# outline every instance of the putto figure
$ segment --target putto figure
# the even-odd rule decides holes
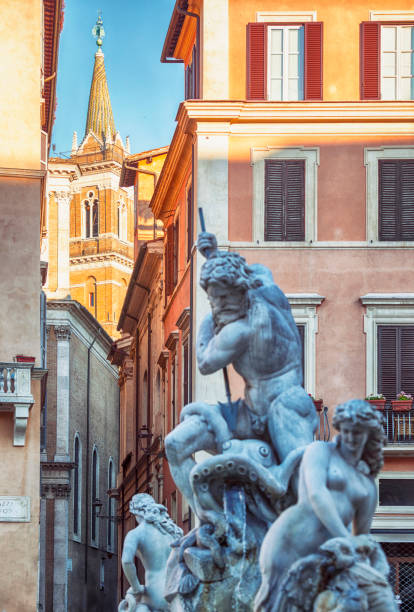
[[[130,503],[130,511],[136,518],[138,526],[127,534],[124,541],[122,556],[122,567],[125,575],[130,585],[125,597],[118,607],[119,612],[156,612],[169,609],[167,603],[163,597],[167,560],[171,550],[170,544],[183,535],[182,530],[173,522],[164,506],[156,503],[149,494],[134,494]],[[145,585],[140,584],[137,574],[135,564],[136,555],[141,561],[145,569]]]
[[[315,406],[302,386],[303,380],[300,337],[286,297],[273,280],[271,272],[262,265],[249,265],[238,253],[218,251],[215,235],[204,232],[198,238],[198,249],[207,259],[202,268],[200,282],[208,297],[212,312],[205,317],[199,329],[197,347],[197,361],[202,374],[211,374],[232,364],[245,383],[245,396],[242,400],[212,406],[201,402],[188,404],[181,413],[181,423],[165,438],[166,453],[174,480],[197,514],[197,505],[189,476],[195,465],[193,454],[201,449],[221,454],[224,445],[233,439],[259,439],[270,443],[278,463],[282,463],[291,451],[312,442],[317,423]]]
[[[320,550],[324,551],[324,543],[333,538],[347,541],[350,537],[349,525],[353,525],[353,535],[368,534],[377,501],[375,478],[383,464],[384,433],[381,413],[364,400],[352,400],[336,407],[333,423],[339,434],[332,442],[313,442],[305,451],[300,468],[298,502],[283,512],[267,533],[263,541],[260,556],[262,583],[255,601],[255,611],[260,612],[276,612],[284,610],[280,603],[283,592],[283,582],[289,569],[302,558],[311,559]],[[363,585],[371,604],[369,610],[385,610],[378,604],[373,607],[378,585],[370,592],[369,585]],[[366,540],[356,540],[358,554],[362,556]],[[310,574],[314,586],[316,573],[312,570]],[[382,569],[386,574],[387,565],[383,562]],[[375,581],[374,572],[371,579]],[[382,574],[382,582],[386,581]]]

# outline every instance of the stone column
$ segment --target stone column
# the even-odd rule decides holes
[[[57,251],[58,258],[57,275],[57,290],[62,297],[66,297],[70,292],[69,261],[69,245],[70,223],[70,196],[69,191],[56,191],[57,209],[58,240]]]
[[[67,572],[68,550],[68,498],[65,491],[62,497],[56,496],[54,504],[54,562],[53,585],[53,608],[54,612],[67,612]]]

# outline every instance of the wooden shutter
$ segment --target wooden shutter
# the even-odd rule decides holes
[[[408,393],[414,394],[414,326],[378,326],[378,391],[384,394],[388,401],[395,399],[397,394],[402,390]]]
[[[284,240],[291,241],[299,241],[304,240],[304,213],[305,201],[304,184],[305,164],[304,160],[265,160],[265,241],[272,241]]]
[[[393,326],[378,326],[378,392],[384,394],[388,403],[395,398],[400,389],[397,389],[397,369],[398,365],[397,344],[397,327]]]
[[[304,24],[304,61],[305,67],[304,96],[305,100],[321,100],[323,96],[322,83],[322,68],[323,50],[322,46],[323,34],[323,26],[322,22],[309,22]]]
[[[399,208],[397,195],[398,175],[398,160],[379,160],[378,164],[379,184],[379,240],[384,241],[389,241],[398,240],[399,228],[399,224],[398,220],[399,214]]]
[[[399,160],[399,182],[400,220],[400,240],[405,240],[410,241],[414,240],[414,160]]]
[[[379,240],[387,241],[398,240],[414,240],[414,160],[379,160],[378,168],[379,180]]]
[[[173,282],[174,288],[178,281],[179,259],[179,223],[177,218],[177,220],[173,227]]]
[[[380,24],[377,22],[363,22],[360,26],[360,95],[362,100],[380,100]]]
[[[263,23],[249,23],[247,26],[247,56],[246,60],[247,72],[247,99],[254,100],[265,100],[267,96],[266,88],[267,58],[267,26]]]
[[[168,296],[173,292],[174,284],[174,224],[170,224],[167,229],[167,241],[165,255],[166,260],[165,263],[165,269],[166,295]]]

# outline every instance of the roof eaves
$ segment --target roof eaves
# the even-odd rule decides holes
[[[167,58],[173,58],[175,50],[183,25],[185,19],[185,15],[178,13],[177,8],[178,7],[184,10],[188,10],[188,0],[176,0],[164,44],[161,56],[161,61],[162,63],[166,62]]]

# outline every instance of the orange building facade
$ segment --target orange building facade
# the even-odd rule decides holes
[[[287,295],[303,338],[304,386],[315,398],[322,398],[330,418],[336,405],[350,398],[382,393],[386,397],[384,426],[388,440],[384,470],[378,479],[379,501],[372,532],[383,545],[392,566],[393,585],[408,610],[414,609],[414,600],[408,591],[414,575],[413,409],[405,413],[392,403],[401,389],[414,395],[414,276],[412,262],[414,242],[414,149],[412,142],[414,111],[414,75],[412,71],[414,16],[412,4],[405,0],[395,7],[382,0],[373,7],[365,0],[359,0],[344,8],[341,3],[284,0],[276,5],[268,0],[176,0],[160,61],[183,61],[185,73],[185,99],[178,109],[176,130],[151,201],[151,211],[165,228],[162,268],[162,344],[151,335],[161,352],[152,367],[152,390],[144,399],[154,411],[158,375],[163,381],[164,433],[177,424],[182,406],[189,401],[226,401],[221,375],[200,376],[195,360],[195,333],[209,306],[198,281],[202,259],[193,247],[199,227],[197,208],[202,207],[207,230],[216,233],[220,249],[237,250],[250,262],[269,266],[276,282]],[[178,521],[192,520],[164,466],[165,481],[160,499]],[[124,333],[134,330],[134,307],[130,301],[119,323]],[[150,470],[138,489],[156,492],[155,471]],[[243,393],[242,381],[231,370],[230,382],[233,399]],[[320,436],[329,434],[326,420]]]

